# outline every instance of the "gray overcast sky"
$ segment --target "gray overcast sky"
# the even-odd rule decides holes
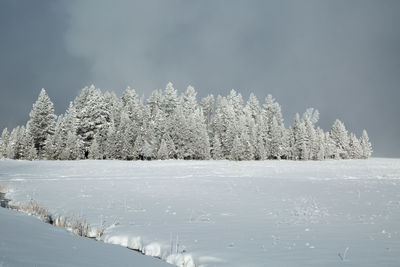
[[[169,80],[182,92],[188,84],[193,85],[202,97],[210,93],[226,95],[233,87],[247,99],[250,92],[254,92],[262,103],[266,94],[271,93],[282,106],[286,124],[290,124],[295,113],[301,113],[308,107],[319,108],[321,115],[319,125],[328,131],[335,118],[341,119],[349,130],[359,135],[366,127],[374,146],[374,156],[400,157],[400,15],[400,1],[337,0],[293,1],[220,1],[216,0],[194,1],[59,1],[1,0],[0,8],[0,128],[25,124],[30,110],[42,87],[46,88],[56,107],[56,113],[61,114],[83,87],[92,83],[104,90],[112,90],[119,94],[128,85],[147,97],[152,90],[163,88]]]

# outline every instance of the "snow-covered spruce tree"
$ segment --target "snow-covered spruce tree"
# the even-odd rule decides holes
[[[149,109],[150,112],[150,116],[153,120],[155,118],[157,114],[162,108],[162,92],[159,90],[155,90],[157,91],[153,91],[151,95],[147,101],[147,106]]]
[[[118,98],[114,92],[108,92],[104,93],[104,101],[106,106],[108,111],[109,109],[111,118],[112,118],[113,126],[115,129],[117,128],[120,122],[120,118],[122,107],[122,101]]]
[[[237,130],[237,125],[235,113],[233,106],[230,102],[228,102],[227,98],[218,96],[217,99],[216,110],[213,122],[213,129],[214,133],[220,137],[221,149],[223,158],[228,159],[231,157],[231,151],[233,147],[233,141],[235,137],[240,134]]]
[[[307,150],[308,154],[307,152],[306,159],[309,160],[316,159],[316,156],[318,149],[316,141],[316,135],[314,127],[314,125],[309,117],[304,120],[305,129],[306,127],[307,138],[306,142]]]
[[[282,129],[280,125],[278,123],[275,116],[273,116],[269,131],[269,140],[268,138],[269,144],[269,148],[268,155],[269,153],[269,158],[274,159],[280,159],[282,153],[281,152],[282,134]]]
[[[302,121],[299,126],[297,134],[297,144],[296,142],[298,154],[298,159],[303,160],[308,160],[309,158],[309,143],[306,126],[304,121]]]
[[[64,119],[63,115],[59,115],[61,116],[58,116],[55,128],[53,135],[49,135],[48,139],[46,141],[45,151],[44,154],[47,159],[51,160],[55,160],[60,159],[60,155],[65,149],[65,134],[64,123]]]
[[[165,112],[166,116],[171,116],[178,104],[178,99],[177,92],[176,88],[175,90],[172,83],[168,83],[165,89],[162,103],[162,107],[164,112]]]
[[[165,140],[163,139],[162,138],[161,143],[159,149],[157,153],[157,159],[164,160],[168,159],[169,158],[168,153],[168,148]]]
[[[106,139],[108,132],[108,128],[111,121],[110,111],[105,101],[102,93],[92,85],[89,87],[85,87],[80,94],[75,100],[75,107],[77,123],[77,134],[79,138],[83,143],[84,157],[88,159],[89,153],[89,149],[96,133],[98,136],[98,141],[99,150],[104,159],[104,150],[106,146]]]
[[[288,129],[283,128],[282,138],[281,145],[281,159],[289,159],[290,157],[291,150],[290,143],[290,130]]]
[[[231,161],[232,160],[238,161],[243,160],[244,148],[242,143],[239,137],[236,135],[234,138],[232,147],[230,157]]]
[[[261,135],[257,135],[257,139],[256,141],[254,155],[255,153],[255,160],[265,160],[266,158],[266,153],[264,144],[264,140]]]
[[[197,106],[197,100],[196,98],[197,94],[195,90],[192,86],[188,86],[186,90],[182,96],[182,102],[183,110],[185,114],[193,114]]]
[[[324,140],[325,152],[325,159],[332,159],[336,157],[337,160],[338,156],[339,155],[335,155],[336,151],[337,151],[336,146],[333,140],[330,136],[330,133],[326,131]]]
[[[256,96],[252,93],[251,93],[245,107],[245,112],[249,114],[253,120],[257,123],[257,122],[259,118],[260,111],[260,107],[259,102]]]
[[[371,156],[372,152],[372,146],[369,140],[369,138],[366,130],[363,130],[363,132],[360,140],[360,144],[362,151],[362,158],[365,159],[369,158]]]
[[[345,159],[349,157],[348,153],[349,149],[349,138],[348,133],[344,125],[341,121],[337,119],[334,123],[330,131],[330,138],[332,139],[333,143],[335,146],[335,150],[334,154],[336,158],[341,157],[339,158]]]
[[[223,155],[222,153],[220,139],[218,135],[219,134],[215,134],[212,140],[211,147],[211,155],[212,159],[216,160],[220,160],[223,159]]]
[[[3,129],[1,137],[0,150],[0,158],[7,158],[7,149],[9,142],[9,133],[7,128]]]
[[[46,144],[46,140],[52,135],[54,134],[54,131],[56,116],[54,113],[54,109],[53,104],[46,92],[45,89],[42,89],[37,100],[33,105],[33,108],[29,115],[30,119],[27,124],[27,130],[29,134],[32,138],[34,146],[38,152],[39,158],[43,157],[44,148]]]
[[[67,131],[67,135],[66,140],[65,149],[61,152],[60,157],[61,160],[75,160],[83,158],[83,143],[75,133],[70,131]]]
[[[349,143],[349,157],[352,159],[359,159],[363,157],[363,151],[360,143],[356,136],[352,133],[350,134]]]
[[[244,108],[244,114],[239,122],[243,123],[244,127],[242,127],[242,137],[244,133],[248,135],[249,149],[251,151],[249,154],[249,160],[252,160],[257,159],[256,149],[257,145],[257,136],[258,138],[257,130],[258,130],[256,121],[258,120],[252,116],[251,112],[247,109],[248,105]],[[256,115],[257,118],[259,115]]]
[[[251,142],[250,137],[245,129],[244,129],[241,134],[240,139],[241,144],[243,148],[243,152],[240,158],[242,159],[240,160],[253,160],[255,156],[254,155],[254,148]]]
[[[80,159],[84,157],[84,153],[83,142],[77,134],[77,123],[76,110],[73,102],[70,102],[69,106],[63,117],[63,128],[61,132],[61,139],[63,150],[60,152],[59,157],[60,160],[73,160]]]
[[[227,97],[227,100],[232,107],[235,115],[236,117],[236,119],[244,113],[243,108],[243,98],[241,94],[236,92],[234,89],[232,89]]]
[[[201,108],[196,108],[193,112],[188,118],[187,123],[189,134],[188,142],[191,147],[192,155],[189,157],[192,159],[198,159],[202,160],[210,158],[210,147],[209,136],[207,132],[207,128],[205,119],[202,112]]]
[[[300,151],[302,146],[300,138],[300,123],[301,125],[300,117],[298,113],[296,113],[292,127],[290,129],[290,145],[291,149],[290,156],[291,154],[290,159],[295,160],[301,159],[300,158]]]
[[[324,160],[326,157],[325,153],[326,153],[325,135],[324,131],[320,128],[318,127],[316,131],[316,146],[315,144],[316,150],[315,159],[318,160]]]
[[[144,138],[143,138],[142,134],[139,134],[136,139],[131,153],[131,157],[128,158],[129,160],[134,159],[134,160],[141,159],[141,160],[145,159],[143,151],[144,146],[145,142]]]
[[[215,99],[214,101],[214,96],[211,94],[201,100],[201,104],[200,105],[202,109],[204,118],[205,118],[207,129],[210,135],[211,128],[212,118],[214,111],[214,105]]]
[[[97,140],[99,137],[96,135],[95,135],[91,143],[91,145],[89,149],[89,154],[88,152],[89,159],[93,159],[95,160],[99,159],[103,159],[103,155],[100,150],[100,147]]]
[[[283,124],[283,119],[279,103],[275,102],[275,99],[269,94],[266,98],[261,112],[264,128],[262,129],[264,138],[265,146],[267,154],[267,158],[271,159],[275,159],[280,158],[280,153],[277,154],[278,149],[281,145],[280,142],[282,139],[282,132],[284,127]],[[280,136],[278,144],[276,141],[277,135]],[[276,121],[276,124],[273,123],[274,117]],[[274,143],[271,143],[273,138],[274,138]],[[276,135],[273,137],[272,135]]]
[[[140,151],[140,149],[137,150],[135,155],[134,150],[135,142],[140,133],[138,128],[136,124],[132,120],[129,116],[129,112],[123,107],[121,113],[121,118],[119,126],[117,130],[117,140],[116,147],[120,149],[115,152],[123,159],[126,160],[130,160],[137,159],[138,155],[138,151]]]
[[[180,109],[179,104],[175,111],[176,118],[175,116],[176,123],[180,126],[183,133],[182,138],[183,138],[183,142],[181,146],[183,146],[183,152],[180,153],[184,159],[206,159],[210,157],[209,151],[210,151],[209,139],[208,135],[206,121],[202,109],[198,106],[196,97],[196,93],[193,87],[189,86],[186,91],[181,98],[181,107]],[[181,112],[183,114],[177,114]]]
[[[26,130],[24,126],[17,126],[17,127],[13,129],[10,135],[9,141],[7,149],[7,158],[14,159],[25,159],[26,152],[28,149],[27,147]]]

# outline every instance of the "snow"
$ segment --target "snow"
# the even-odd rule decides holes
[[[103,236],[103,241],[142,251],[148,255],[156,256],[179,266],[336,266],[340,264],[348,266],[400,266],[400,159],[373,158],[368,160],[316,161],[299,162],[295,161],[250,161],[246,162],[214,161],[16,161],[7,160],[0,161],[0,183],[8,186],[12,191],[7,196],[15,202],[26,202],[32,199],[37,200],[52,213],[83,218],[96,227],[102,225],[107,227]]]
[[[0,208],[0,267],[19,266],[47,266],[51,267],[62,266],[80,266],[84,267],[91,266],[102,266],[106,267],[113,266],[152,266],[172,266],[160,260],[145,256],[125,249],[100,242],[95,242],[89,239],[77,237],[73,235],[65,229],[46,224],[31,216],[8,209]]]

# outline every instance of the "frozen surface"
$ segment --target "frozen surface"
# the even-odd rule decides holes
[[[13,190],[7,196],[18,202],[25,202],[33,198],[54,213],[82,216],[95,226],[104,220],[106,227],[117,222],[106,230],[103,241],[139,249],[150,255],[162,257],[172,263],[191,266],[254,266],[400,266],[400,159],[371,159],[362,160],[307,162],[279,161],[248,162],[210,161],[153,161],[149,162],[105,161],[46,161],[38,162],[16,161],[0,161],[0,184],[6,184]]]
[[[79,237],[74,236],[63,228],[56,227],[46,224],[35,218],[22,213],[2,208],[0,208],[0,267],[29,266],[53,267],[64,266],[86,267],[91,266],[108,267],[112,266],[161,267],[165,267],[172,266],[158,259],[147,257],[138,253],[134,253],[126,249]]]

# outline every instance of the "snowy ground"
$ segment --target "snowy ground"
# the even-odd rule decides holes
[[[103,237],[106,242],[115,243],[140,249],[151,255],[158,255],[176,263],[178,256],[167,256],[176,250],[176,242],[180,252],[184,251],[186,265],[190,266],[191,256],[199,266],[400,266],[400,159],[371,159],[365,160],[306,162],[280,161],[248,162],[209,161],[153,161],[149,162],[103,161],[46,161],[38,162],[16,161],[0,161],[0,184],[6,184],[13,191],[6,196],[18,202],[25,202],[31,199],[37,200],[53,213],[81,216],[96,226],[104,219],[106,225],[111,225],[116,220],[119,224],[108,229]]]
[[[43,267],[47,266],[52,267],[73,266],[77,267],[100,266],[108,267],[113,266],[134,266],[141,267],[146,266],[151,267],[155,266],[164,267],[172,266],[160,260],[145,256],[125,249],[100,242],[93,241],[86,238],[78,237],[73,235],[65,229],[46,224],[31,216],[11,210],[0,208],[0,267],[25,266],[39,266]]]

